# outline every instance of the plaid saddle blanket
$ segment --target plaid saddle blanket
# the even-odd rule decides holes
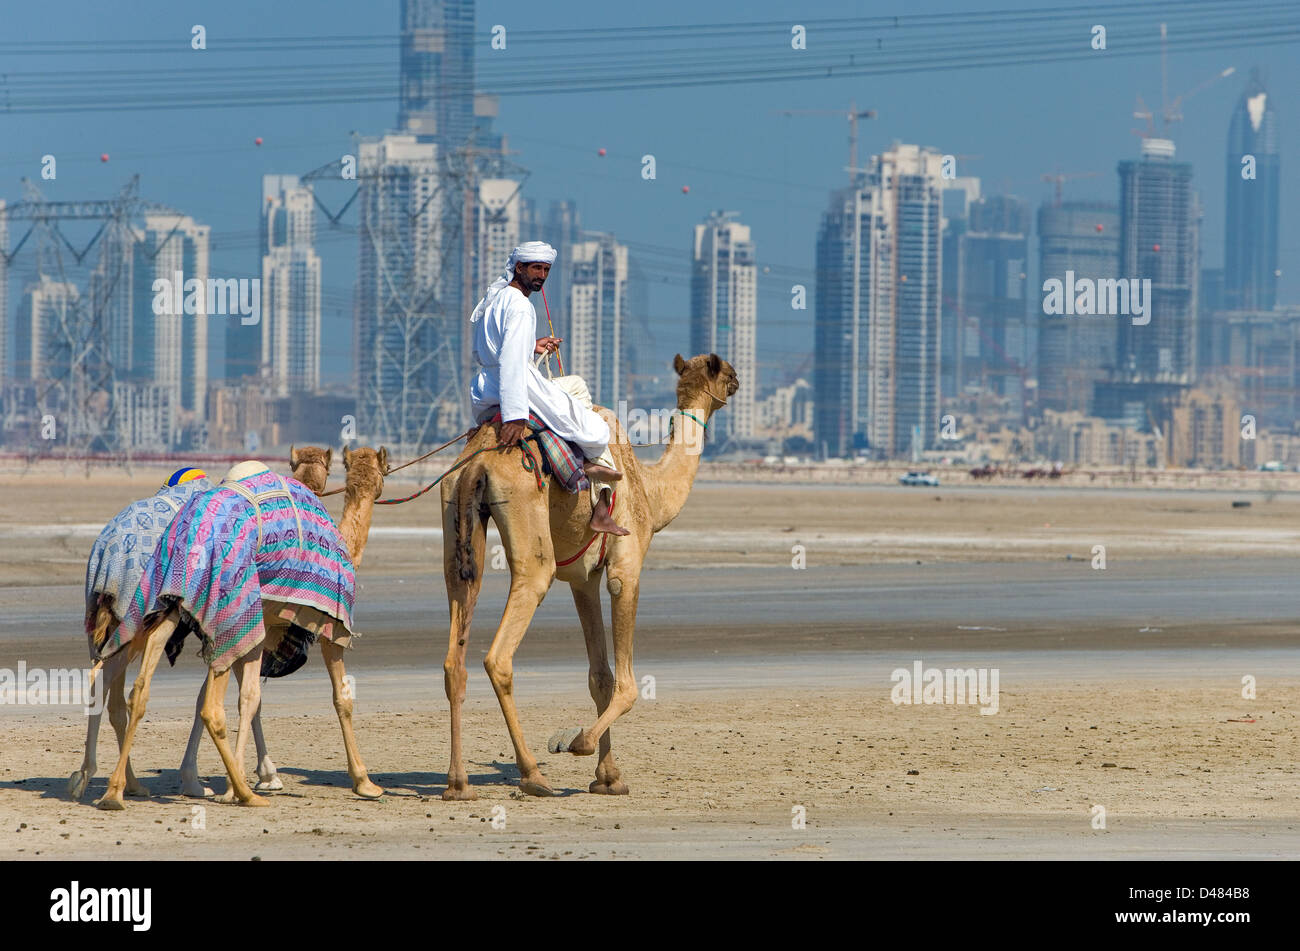
[[[354,568],[336,525],[311,489],[292,479],[264,472],[195,495],[180,509],[146,564],[138,589],[123,609],[121,625],[104,646],[100,656],[109,657],[159,614],[179,605],[183,617],[196,625],[203,640],[203,657],[219,673],[265,640],[264,601],[317,609],[334,621],[321,627],[322,635],[335,639],[351,635],[355,584]]]
[[[533,434],[530,438],[534,439],[542,449],[543,465],[566,490],[573,494],[590,488],[590,480],[582,468],[585,457],[579,449],[571,443],[559,437],[543,423],[535,413],[530,411],[528,425]],[[490,420],[494,423],[500,423],[502,418],[499,412]]]

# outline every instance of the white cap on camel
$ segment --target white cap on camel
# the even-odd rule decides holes
[[[246,460],[231,467],[221,482],[226,483],[236,481],[270,471],[264,463],[254,460]]]

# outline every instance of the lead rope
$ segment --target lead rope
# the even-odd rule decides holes
[[[410,501],[425,494],[441,482],[444,478],[463,466],[480,453],[499,448],[496,444],[479,448],[464,459],[459,461],[425,487],[409,496],[398,499],[388,499],[376,500],[375,505],[395,505]],[[521,440],[520,447],[522,451],[521,464],[526,471],[534,474],[539,490],[545,489],[545,484],[541,476],[540,466],[525,444]],[[535,438],[531,436],[525,438]]]
[[[541,293],[548,322],[548,327],[551,337],[555,338],[555,332],[549,311],[549,307],[543,287]],[[557,348],[556,355],[560,368],[561,376],[565,375],[562,358]],[[550,371],[549,351],[545,356],[547,365],[548,374],[548,378],[552,378]]]

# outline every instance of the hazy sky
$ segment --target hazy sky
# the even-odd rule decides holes
[[[897,139],[964,156],[958,172],[982,177],[986,194],[1005,190],[1039,204],[1052,193],[1039,176],[1055,170],[1101,174],[1065,184],[1067,199],[1117,199],[1117,161],[1138,155],[1134,97],[1160,103],[1159,56],[1121,57],[1099,52],[1082,60],[853,78],[552,95],[544,89],[503,97],[497,129],[508,134],[515,161],[532,171],[524,191],[542,205],[554,198],[573,198],[589,228],[611,231],[634,246],[680,249],[680,257],[645,253],[653,332],[665,352],[686,348],[687,266],[692,227],[711,209],[737,210],[753,230],[760,265],[781,269],[760,281],[758,349],[765,373],[796,369],[811,348],[813,311],[790,308],[792,274],[811,288],[815,233],[830,189],[846,183],[847,123],[837,116],[779,116],[784,109],[846,109],[851,99],[879,116],[862,124],[861,161]],[[108,198],[135,172],[145,196],[188,213],[214,230],[213,276],[257,274],[256,230],[261,175],[306,172],[353,150],[349,133],[382,134],[396,123],[396,48],[296,53],[217,53],[221,39],[397,34],[398,0],[220,0],[71,0],[29,4],[5,0],[0,59],[0,199],[21,199],[21,177],[39,178],[41,155],[58,157],[58,179],[39,183],[48,199]],[[4,113],[8,83],[34,71],[67,82],[70,99],[95,86],[84,70],[157,71],[156,94],[166,95],[169,79],[194,68],[240,69],[265,63],[351,64],[391,62],[392,98],[360,104],[172,109],[43,115]],[[645,3],[572,2],[544,4],[481,0],[476,16],[482,77],[489,57],[530,57],[529,31],[767,21],[799,23],[828,17],[967,13],[988,10],[1060,8],[1052,30],[1077,25],[1081,47],[1114,6],[1007,1],[985,4],[916,0],[908,2],[787,4],[768,0],[704,5],[678,0]],[[1238,73],[1199,92],[1184,104],[1185,119],[1174,133],[1181,160],[1191,161],[1204,208],[1202,267],[1221,266],[1226,136],[1229,117],[1252,65],[1264,68],[1280,126],[1283,150],[1283,208],[1296,207],[1300,160],[1286,155],[1300,121],[1300,74],[1293,34],[1285,42],[1169,55],[1171,98],[1234,65]],[[350,296],[355,274],[356,237],[318,225],[327,302],[323,369],[329,379],[343,379],[350,360]],[[99,41],[109,48],[141,39],[177,41],[177,54],[14,53],[17,41]],[[1283,217],[1281,302],[1300,303],[1298,216]],[[794,55],[787,33],[774,32],[771,53],[755,52],[755,62],[781,65]],[[587,54],[609,54],[598,42],[576,42],[572,54],[554,55],[554,76]],[[190,28],[207,27],[208,53],[189,50]],[[489,47],[492,25],[507,26],[507,50]],[[658,180],[642,180],[640,157],[656,156]],[[321,197],[337,206],[348,196],[341,184]],[[835,39],[810,27],[808,47]],[[932,27],[936,43],[946,30],[941,16]],[[1262,4],[1232,3],[1244,16]],[[1171,36],[1183,20],[1170,15]]]

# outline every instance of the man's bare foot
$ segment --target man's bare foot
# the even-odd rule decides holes
[[[590,479],[600,482],[613,482],[621,480],[624,477],[622,473],[614,469],[589,461],[585,461],[583,465],[583,471]]]
[[[630,534],[628,530],[618,525],[611,516],[607,498],[608,492],[601,492],[600,502],[594,507],[589,526],[596,533],[607,533],[622,536]]]

